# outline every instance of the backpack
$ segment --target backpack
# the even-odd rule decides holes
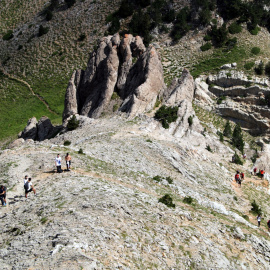
[[[26,192],[29,188],[29,182],[28,181],[24,184],[24,188]]]
[[[240,179],[240,175],[238,174],[236,174],[235,177],[236,180],[239,180]]]

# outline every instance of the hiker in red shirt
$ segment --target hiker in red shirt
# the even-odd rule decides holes
[[[240,173],[241,179],[242,180],[244,180],[244,173],[242,172]]]
[[[254,174],[255,176],[257,171],[257,170],[256,166],[253,170]]]
[[[238,170],[237,173],[235,174],[235,178],[236,184],[237,182],[240,188],[241,186],[241,180],[240,175]]]
[[[260,170],[260,175],[262,180],[263,179],[265,172],[264,170]]]

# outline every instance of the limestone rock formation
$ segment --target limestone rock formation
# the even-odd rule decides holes
[[[164,97],[166,105],[170,106],[177,105],[183,100],[187,100],[190,102],[192,102],[194,96],[194,92],[195,86],[193,77],[191,75],[187,69],[183,69],[182,75],[180,79],[175,78],[170,86],[166,91],[164,94]]]
[[[216,98],[214,94],[212,94],[209,90],[208,84],[201,79],[203,78],[196,78],[195,81],[195,89],[194,98],[198,101],[204,104],[205,105],[213,105],[213,98]]]
[[[97,50],[92,53],[85,71],[75,71],[72,75],[66,92],[65,107],[63,115],[63,122],[73,114],[79,114],[94,118],[98,118],[104,112],[109,110],[109,106],[113,92],[117,91],[123,102],[120,110],[128,113],[132,116],[136,114],[141,113],[153,108],[157,97],[164,88],[163,69],[158,55],[155,49],[151,47],[146,51],[141,38],[130,35],[125,35],[121,42],[119,35],[105,37],[101,40]],[[134,64],[134,58],[138,61]]]
[[[159,94],[161,94],[165,86],[163,76],[163,70],[161,62],[159,56],[154,47],[149,47],[145,53],[140,57],[136,63],[132,68],[129,73],[125,87],[124,101],[120,109],[121,111],[126,112],[131,116],[151,110],[153,108]]]

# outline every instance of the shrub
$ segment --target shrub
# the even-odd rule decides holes
[[[120,23],[118,18],[116,17],[114,17],[111,22],[111,24],[109,28],[108,29],[108,33],[112,35],[118,32],[120,28]]]
[[[221,104],[223,100],[226,100],[226,96],[220,96],[217,101],[217,104]],[[228,77],[228,74],[227,75]]]
[[[225,125],[224,132],[223,130],[223,135],[227,137],[231,137],[232,133],[232,131],[231,126],[229,121],[227,121]]]
[[[41,25],[40,24],[38,35],[40,37],[43,35],[48,33],[49,29],[49,27],[44,27]]]
[[[254,199],[252,203],[251,202],[252,209],[251,207],[251,211],[257,215],[262,215],[262,211],[260,207],[256,202]]]
[[[18,50],[20,50],[24,47],[21,45],[20,45],[18,46]]]
[[[166,194],[157,201],[160,202],[164,204],[169,207],[174,208],[175,208],[175,205],[172,201],[172,199],[170,195],[168,194]]]
[[[147,138],[146,142],[152,143],[152,140],[148,139]]]
[[[155,114],[155,119],[161,122],[163,127],[163,128],[167,129],[169,128],[169,124],[176,121],[178,116],[177,117],[178,108],[177,106],[173,107],[167,107],[164,105],[162,106],[161,106]]]
[[[64,142],[64,146],[69,146],[71,143],[71,141],[67,140],[65,141]]]
[[[115,100],[120,97],[119,96],[117,93],[118,92],[113,92],[112,97],[111,95],[111,100]]]
[[[258,47],[254,47],[251,49],[251,53],[257,55],[260,53],[260,48]]]
[[[210,152],[212,152],[212,150],[210,146],[208,144],[206,147],[206,151],[207,150]]]
[[[213,38],[209,35],[205,35],[204,37],[204,41],[211,41],[212,39]]]
[[[244,214],[244,215],[241,216],[246,220],[249,221],[249,216]]]
[[[258,155],[257,150],[256,148],[255,152],[251,158],[251,160],[254,164],[256,161],[259,156]]]
[[[184,203],[188,204],[192,204],[193,200],[193,198],[189,196],[187,198],[186,196],[183,200]]]
[[[73,115],[71,119],[68,121],[67,128],[69,131],[75,130],[79,125],[79,121],[77,120],[75,115]]]
[[[68,8],[72,7],[76,2],[76,0],[65,0],[66,5],[67,3]]]
[[[154,180],[158,182],[160,182],[162,179],[162,177],[158,175],[156,176],[154,176],[153,179]]]
[[[261,30],[260,27],[256,26],[255,28],[250,30],[250,33],[253,35],[257,35],[260,30]]]
[[[114,104],[113,107],[113,112],[116,112],[118,110],[119,106],[118,104]]]
[[[203,45],[200,47],[201,51],[206,51],[210,49],[211,49],[212,45],[210,42],[207,42],[207,43]]]
[[[259,65],[257,66],[259,67],[255,67],[254,70],[257,75],[262,75],[264,71],[264,63],[261,61]]]
[[[189,126],[192,126],[193,122],[193,117],[191,116],[188,117],[188,122]]]
[[[14,31],[10,30],[6,32],[7,33],[3,35],[2,39],[5,40],[9,40],[13,38],[14,37],[13,32]]]
[[[242,29],[241,25],[236,22],[233,22],[228,28],[230,34],[234,34],[239,33],[243,30]]]
[[[224,142],[224,136],[222,132],[218,131],[217,130],[217,135],[218,135],[221,142]]]
[[[247,62],[244,66],[245,69],[248,70],[252,69],[254,67],[255,63],[253,62]]]
[[[85,34],[81,34],[78,39],[78,41],[82,41],[85,40],[86,36]]]
[[[78,154],[84,154],[83,149],[81,147],[78,152]]]
[[[161,105],[161,100],[157,99],[155,103],[155,107],[154,105],[155,108],[159,107],[160,103]]]
[[[239,124],[237,124],[234,129],[232,137],[232,142],[233,146],[234,146],[241,151],[242,154],[244,149],[244,144],[245,144],[243,139],[242,130]]]
[[[239,156],[235,151],[234,158],[234,163],[239,165],[243,165],[243,161],[242,161]]]
[[[238,198],[235,196],[233,196],[233,199],[236,201],[238,201]]]
[[[225,24],[219,28],[218,29],[216,25],[212,26],[212,28],[210,34],[211,35],[215,46],[218,47],[222,47],[225,43],[227,40],[228,32],[226,28]]]
[[[53,18],[53,14],[51,10],[48,9],[46,12],[46,20],[49,21]]]
[[[169,176],[170,177],[166,177],[167,182],[170,184],[174,183],[173,182],[173,179]]]
[[[270,62],[268,62],[265,66],[265,73],[266,75],[270,75]]]
[[[122,0],[120,7],[118,11],[118,15],[122,18],[125,18],[132,15],[133,14],[133,10],[134,10],[133,6],[130,1],[126,0]]]

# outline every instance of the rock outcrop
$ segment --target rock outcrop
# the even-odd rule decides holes
[[[26,140],[29,139],[40,141],[44,141],[43,140],[52,138],[54,136],[61,130],[62,126],[53,126],[49,118],[45,116],[42,116],[39,121],[34,117],[28,120],[27,126],[25,128],[18,136],[18,137]]]
[[[183,71],[180,79],[175,78],[170,86],[166,91],[164,94],[164,97],[166,105],[171,106],[180,104],[181,100],[186,100],[190,102],[192,102],[194,95],[195,86],[193,77],[191,75],[187,69],[184,69]]]
[[[123,103],[120,107],[120,110],[126,112],[131,116],[141,113],[153,108],[157,97],[161,93],[164,88],[163,70],[159,56],[154,47],[150,47],[146,50],[141,38],[130,35],[125,35],[121,42],[119,35],[105,37],[101,40],[97,50],[92,53],[85,71],[75,71],[72,75],[66,92],[65,107],[63,115],[63,122],[73,114],[78,114],[87,116],[93,118],[98,118],[104,112],[108,111],[110,102],[114,91],[117,91]],[[134,64],[134,59],[137,60]]]

